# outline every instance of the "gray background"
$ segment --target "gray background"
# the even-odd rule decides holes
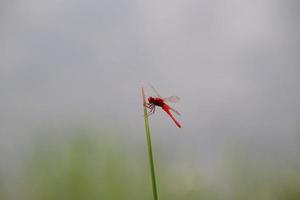
[[[0,1],[0,169],[5,171],[20,158],[20,154],[30,150],[33,136],[49,133],[45,130],[60,130],[65,127],[89,126],[113,131],[125,137],[130,143],[144,147],[145,141],[141,102],[140,86],[152,83],[164,96],[177,95],[181,97],[181,102],[175,106],[183,115],[177,119],[183,124],[183,129],[177,129],[171,120],[160,109],[150,120],[155,147],[169,155],[169,162],[178,162],[210,168],[224,159],[228,153],[232,155],[239,154],[261,164],[265,162],[285,166],[292,160],[299,161],[300,146],[299,131],[300,108],[299,25],[299,1],[273,0],[223,1],[173,0],[133,1],[87,0],[83,1],[57,0]],[[151,90],[146,86],[147,95],[152,95]],[[63,133],[58,131],[57,135],[49,136],[54,138]]]

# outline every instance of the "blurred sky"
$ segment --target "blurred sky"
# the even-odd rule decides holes
[[[140,92],[141,85],[151,83],[164,95],[179,95],[182,101],[176,107],[183,115],[177,119],[183,123],[183,129],[177,129],[171,120],[159,110],[150,120],[154,144],[169,155],[170,161],[178,159],[187,163],[191,161],[211,164],[223,159],[225,152],[246,152],[257,160],[268,160],[284,164],[288,160],[299,160],[300,150],[300,88],[299,1],[293,0],[248,0],[244,1],[232,0],[227,1],[217,0],[210,1],[190,0],[117,1],[103,0],[5,0],[0,3],[0,164],[5,165],[3,160],[8,161],[12,156],[28,148],[33,135],[48,133],[42,129],[54,129],[58,127],[85,124],[105,129],[111,129],[123,135],[134,144],[143,146],[145,141]],[[147,89],[148,94],[152,95],[151,90]]]

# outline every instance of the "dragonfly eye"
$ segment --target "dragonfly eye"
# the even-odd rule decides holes
[[[153,97],[149,97],[148,100],[148,102],[151,102],[149,103],[153,102]]]

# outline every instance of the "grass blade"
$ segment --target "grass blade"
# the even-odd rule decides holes
[[[148,118],[147,111],[147,109],[145,105],[146,104],[146,100],[143,86],[142,88],[143,105],[144,113],[144,117],[146,133],[147,142],[148,152],[149,161],[151,176],[152,184],[152,188],[153,192],[154,200],[159,200],[158,195],[157,184],[156,182],[155,167],[153,155],[152,148],[151,137]]]

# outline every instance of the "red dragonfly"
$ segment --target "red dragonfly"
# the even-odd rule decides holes
[[[171,107],[167,104],[165,103],[168,102],[175,103],[179,101],[181,99],[177,96],[171,96],[166,98],[162,98],[160,94],[157,91],[151,84],[150,86],[153,90],[156,93],[157,97],[151,97],[153,96],[148,97],[148,104],[147,102],[145,106],[151,111],[148,114],[148,116],[155,113],[155,106],[158,106],[162,108],[171,118],[174,121],[178,128],[181,128],[181,126],[179,122],[178,122],[170,111],[170,110],[177,114],[177,115],[181,115],[180,113]]]

